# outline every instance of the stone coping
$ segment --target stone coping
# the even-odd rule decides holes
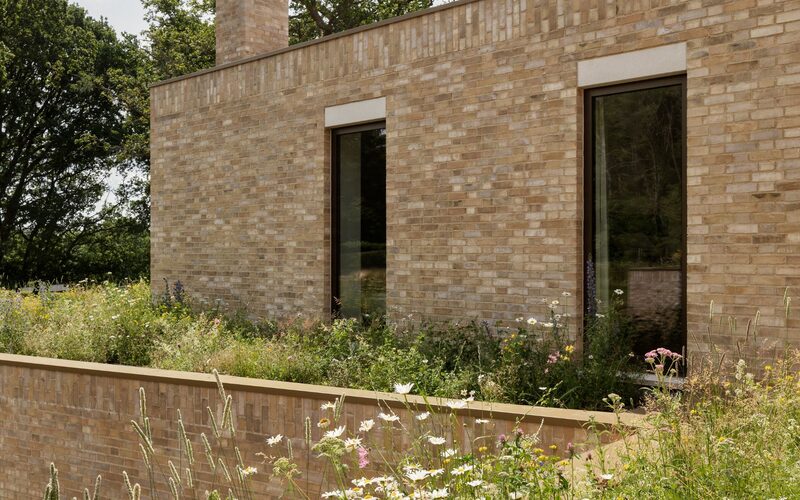
[[[287,382],[221,375],[220,379],[227,389],[248,392],[284,395],[330,402],[339,396],[345,396],[346,401],[385,407],[400,408],[410,405],[436,412],[454,412],[460,416],[467,416],[533,422],[543,421],[545,425],[581,427],[592,421],[604,428],[619,423],[613,413],[474,401],[469,403],[467,408],[452,410],[445,404],[450,400],[435,397],[425,398],[415,395],[401,395],[392,393]],[[76,373],[90,375],[194,386],[215,387],[216,383],[213,374],[188,372],[108,364],[9,354],[0,354],[0,365],[17,366],[35,369]],[[626,413],[620,415],[620,423],[631,428],[640,428],[644,424],[641,415]]]
[[[284,53],[323,43],[340,38],[392,24],[415,18],[429,15],[463,5],[479,1],[481,0],[455,0],[448,3],[420,10],[357,27],[312,40],[291,45],[283,48],[218,65],[187,74],[156,82],[149,86],[153,88],[169,84],[252,62]]]

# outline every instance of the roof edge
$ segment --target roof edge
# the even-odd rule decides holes
[[[467,4],[478,2],[482,0],[456,0],[445,4],[413,12],[361,26],[316,39],[288,46],[283,48],[205,69],[156,82],[150,85],[151,89],[219,71],[246,64],[296,50],[323,43],[355,34],[379,28],[392,24],[415,18],[429,15]]]

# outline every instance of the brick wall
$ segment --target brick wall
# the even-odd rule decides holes
[[[286,0],[217,0],[215,29],[216,45],[216,64],[229,63],[269,51],[283,48],[288,45],[288,9]]]
[[[0,498],[39,498],[48,480],[48,466],[52,460],[58,467],[63,497],[81,496],[83,488],[94,484],[94,478],[101,473],[103,498],[125,498],[121,471],[128,471],[131,480],[147,486],[147,477],[139,455],[137,438],[129,422],[140,417],[138,389],[144,386],[155,446],[163,463],[169,457],[179,464],[176,413],[181,410],[203,479],[209,478],[199,434],[211,435],[206,407],[210,406],[219,416],[221,404],[212,375],[207,375],[0,354]],[[413,419],[397,395],[230,377],[222,377],[228,393],[232,395],[238,443],[245,463],[259,467],[253,487],[254,498],[277,498],[284,489],[276,480],[271,482],[256,452],[277,452],[264,444],[265,437],[280,433],[292,441],[298,465],[311,473],[300,478],[300,485],[309,480],[312,492],[318,492],[323,480],[322,461],[312,459],[310,469],[305,468],[307,452],[303,436],[306,415],[316,423],[323,415],[319,405],[346,394],[342,423],[352,432],[363,419],[374,417],[390,405],[407,425]],[[541,435],[544,445],[557,444],[563,450],[568,442],[580,443],[588,439],[584,426],[592,416],[600,425],[614,423],[615,417],[611,414],[512,405],[472,403],[469,409],[458,411],[464,425],[462,438],[476,436],[475,417],[492,419],[482,431],[510,434],[518,418],[525,432],[535,432],[544,420]],[[377,426],[370,435],[373,457],[392,455],[393,450],[402,449],[409,444],[402,439],[391,438]],[[158,476],[159,487],[167,492],[163,477]],[[422,400],[411,395],[409,401],[415,404]],[[315,440],[322,431],[314,427]],[[441,407],[433,401],[433,411]],[[638,421],[631,416],[631,426]]]
[[[582,90],[577,87],[577,61],[679,42],[687,42],[688,158],[688,311],[690,352],[708,350],[710,342],[731,347],[744,330],[704,335],[711,300],[717,312],[744,317],[762,310],[761,338],[800,341],[800,321],[783,317],[783,289],[800,283],[800,1],[634,1],[479,0],[456,3],[418,15],[277,52],[241,65],[218,68],[152,88],[152,277],[155,290],[161,290],[163,278],[183,281],[190,293],[262,316],[325,315],[330,302],[329,132],[323,125],[324,107],[382,96],[387,97],[387,302],[392,311],[426,317],[500,320],[546,313],[542,300],[571,291],[573,316],[581,309],[582,253]]]

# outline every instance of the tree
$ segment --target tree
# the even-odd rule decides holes
[[[0,275],[4,281],[15,282],[33,277],[56,278],[63,273],[63,265],[76,248],[103,230],[103,221],[122,214],[122,202],[99,207],[98,202],[106,191],[106,180],[114,169],[123,174],[135,164],[120,156],[127,132],[126,117],[115,80],[139,65],[140,52],[134,46],[119,39],[108,25],[88,17],[83,9],[68,4],[66,0],[0,0],[0,167]]]
[[[149,86],[155,82],[215,65],[214,0],[144,0],[149,26],[140,39],[132,35],[117,35],[106,23],[89,18],[84,10],[63,0],[0,0],[0,283],[17,283],[31,279],[72,280],[112,272],[116,278],[147,272],[149,209]],[[432,0],[290,0],[290,43],[297,43],[430,6]],[[116,190],[114,203],[102,203],[108,192],[107,180],[114,172],[126,178]]]
[[[427,8],[433,4],[432,0],[290,0],[290,23],[289,28],[290,44],[299,43],[385,19]]]

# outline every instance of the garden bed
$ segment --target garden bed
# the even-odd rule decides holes
[[[298,319],[286,322],[252,321],[243,315],[195,307],[179,287],[154,299],[147,281],[123,285],[76,286],[63,293],[30,295],[0,291],[0,351],[7,353],[207,373],[214,369],[229,375],[380,391],[392,391],[395,383],[414,383],[414,393],[442,397],[473,397],[477,400],[570,408],[608,410],[603,398],[613,391],[630,404],[641,396],[633,371],[642,369],[644,361],[633,358],[624,339],[624,322],[611,313],[589,325],[583,355],[578,357],[574,334],[568,328],[566,296],[550,302],[547,316],[493,325],[471,321],[443,323],[381,322],[366,324],[353,320],[315,321]]]

